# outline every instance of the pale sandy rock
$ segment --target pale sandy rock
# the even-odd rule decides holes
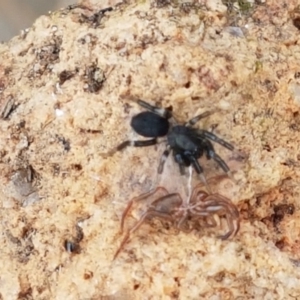
[[[299,195],[299,150],[300,56],[297,1],[252,1],[249,10],[240,11],[225,5],[225,1],[196,1],[183,5],[178,1],[136,1],[115,5],[113,10],[99,13],[99,9],[120,1],[90,1],[78,7],[67,8],[39,18],[28,31],[0,46],[0,92],[1,132],[0,145],[1,253],[0,298],[5,299],[276,299],[296,299],[300,296],[299,253]],[[162,176],[157,176],[157,166],[164,146],[128,149],[107,158],[100,156],[128,138],[137,138],[130,127],[130,118],[142,109],[134,103],[137,98],[166,107],[172,104],[176,117],[182,122],[208,110],[217,110],[214,114],[198,123],[200,127],[212,130],[237,148],[233,153],[216,145],[217,151],[226,161],[233,172],[236,184],[226,178],[213,186],[216,191],[230,198],[238,206],[241,216],[241,230],[233,240],[220,241],[212,229],[177,234],[157,220],[143,225],[113,262],[113,257],[122,238],[119,234],[120,218],[128,200],[158,184],[165,186],[171,192],[179,192],[186,197],[190,187],[188,177],[180,177],[171,157]],[[223,174],[219,167],[204,158],[202,162],[208,178]],[[74,248],[74,253],[67,252],[65,246]],[[129,218],[127,223],[132,225],[135,219]]]

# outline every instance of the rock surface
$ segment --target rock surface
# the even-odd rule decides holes
[[[179,1],[147,0],[115,5],[112,11],[100,11],[99,1],[83,1],[81,6],[64,9],[39,18],[28,31],[0,46],[0,93],[1,128],[0,149],[1,223],[0,292],[2,299],[271,299],[297,299],[300,294],[299,215],[300,69],[299,65],[300,49],[298,42],[300,17],[296,1],[256,1],[250,5],[245,0],[243,7],[229,1],[210,0],[183,4]],[[142,109],[134,103],[137,98],[166,107],[172,105],[177,118],[183,122],[206,110],[217,110],[214,114],[199,123],[201,127],[208,129],[235,145],[236,151],[232,153],[216,145],[218,152],[233,170],[235,185],[220,184],[214,188],[231,198],[241,212],[241,230],[232,241],[220,241],[213,233],[199,232],[169,234],[158,221],[142,226],[115,261],[111,260],[120,242],[119,230],[121,214],[130,198],[148,190],[156,184],[165,185],[171,193],[179,186],[188,184],[186,178],[181,178],[171,160],[161,180],[157,175],[156,170],[163,147],[131,148],[107,158],[100,156],[127,138],[137,138],[130,128],[130,118]],[[214,163],[203,160],[208,178],[222,173]],[[243,161],[237,160],[236,153],[244,155]]]

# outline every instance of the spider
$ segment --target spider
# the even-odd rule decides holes
[[[142,100],[137,100],[137,103],[142,107],[148,110],[137,114],[131,119],[131,126],[135,132],[144,137],[152,139],[144,140],[128,140],[123,142],[110,152],[109,155],[121,150],[129,146],[138,147],[144,147],[154,145],[158,143],[158,138],[162,137],[166,137],[167,146],[161,157],[158,169],[160,175],[163,171],[164,165],[170,153],[172,153],[176,163],[178,163],[181,175],[185,175],[185,168],[192,165],[200,178],[207,186],[206,179],[203,173],[203,169],[197,160],[205,154],[207,158],[216,161],[226,174],[230,176],[230,169],[224,161],[216,152],[211,141],[215,142],[232,151],[235,147],[209,131],[195,128],[192,127],[200,120],[212,114],[212,111],[208,111],[194,117],[184,124],[178,124],[173,115],[171,106],[166,108],[160,108],[152,105]]]
[[[227,223],[229,229],[227,233],[218,237],[225,240],[236,235],[239,229],[239,213],[235,205],[227,198],[219,194],[209,194],[203,190],[203,184],[199,183],[193,190],[189,201],[185,204],[179,193],[169,193],[165,188],[160,186],[141,195],[132,199],[128,204],[122,215],[120,232],[123,232],[125,220],[134,203],[147,199],[159,191],[164,195],[151,202],[146,211],[142,214],[140,218],[131,229],[127,231],[119,247],[114,256],[114,260],[118,256],[130,238],[131,234],[138,230],[145,221],[153,218],[157,218],[172,222],[178,230],[189,232],[199,223],[200,219],[203,219],[205,223],[205,227],[216,227],[217,223],[214,218],[214,215],[225,216]]]

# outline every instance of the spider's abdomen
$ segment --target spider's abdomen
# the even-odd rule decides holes
[[[195,137],[193,128],[185,127],[186,126],[177,125],[179,126],[174,126],[170,131],[168,135],[168,143],[172,149],[173,149],[177,152],[183,152],[187,151],[191,153],[192,154],[194,154],[202,150],[201,147],[201,141]]]
[[[147,112],[142,112],[134,116],[131,121],[131,125],[135,132],[142,136],[147,137],[162,137],[166,135],[167,135],[169,128],[169,122],[167,119],[160,116],[154,113],[146,111]]]

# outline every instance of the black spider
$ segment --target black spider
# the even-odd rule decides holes
[[[172,107],[162,108],[153,106],[142,100],[138,100],[137,103],[148,110],[140,113],[134,116],[131,121],[131,126],[135,132],[142,136],[152,138],[148,140],[129,140],[125,141],[115,148],[112,152],[120,151],[128,146],[139,147],[151,146],[157,143],[159,137],[167,136],[167,147],[163,153],[159,164],[158,171],[159,175],[163,172],[164,164],[171,150],[175,160],[179,165],[181,175],[185,174],[185,167],[192,165],[195,170],[199,175],[202,181],[206,184],[206,180],[203,174],[203,169],[197,160],[205,154],[208,159],[214,159],[229,176],[230,169],[221,157],[215,151],[211,140],[232,151],[234,148],[231,144],[221,139],[211,132],[204,130],[191,127],[196,124],[199,120],[212,114],[212,112],[205,112],[191,119],[183,125],[179,125],[172,115]]]

